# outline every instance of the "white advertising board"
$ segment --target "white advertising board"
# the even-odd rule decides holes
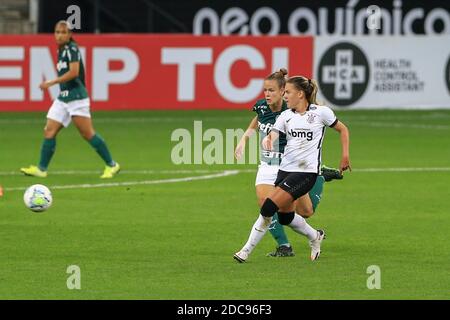
[[[341,109],[373,109],[382,108],[419,109],[450,108],[450,36],[414,36],[402,37],[390,36],[368,37],[356,37],[316,37],[314,43],[314,78],[318,80],[320,88],[318,99],[334,108]]]

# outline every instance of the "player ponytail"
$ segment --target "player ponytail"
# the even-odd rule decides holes
[[[296,89],[305,93],[305,96],[309,104],[318,104],[317,100],[316,100],[318,89],[318,85],[316,81],[316,80],[308,78],[301,76],[295,76],[288,79],[287,82],[293,84]]]
[[[309,79],[310,83],[311,88],[312,86],[312,90],[310,96],[310,97],[308,100],[309,103],[314,104],[318,104],[317,100],[318,86],[318,85],[315,79]]]
[[[280,89],[284,89],[286,82],[286,76],[288,73],[287,69],[283,68],[282,68],[277,71],[271,74],[267,77],[266,76],[265,80],[272,80],[276,81]]]

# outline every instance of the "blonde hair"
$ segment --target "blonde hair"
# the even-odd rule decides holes
[[[277,71],[271,74],[264,79],[267,80],[275,80],[280,88],[282,89],[285,87],[286,81],[286,76],[288,73],[287,69],[283,68],[282,68]]]
[[[296,89],[304,92],[307,100],[310,104],[318,104],[316,98],[318,90],[318,85],[316,81],[316,80],[304,77],[305,76],[295,76],[290,78],[289,78],[286,83],[290,83],[293,84]]]

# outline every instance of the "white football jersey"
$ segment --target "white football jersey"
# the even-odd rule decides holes
[[[320,173],[321,159],[321,150],[326,127],[333,127],[338,121],[334,113],[329,107],[310,104],[306,112],[302,114],[289,109],[281,113],[277,119],[272,129],[286,134],[287,144],[284,151],[280,165],[280,170],[291,172],[303,172]]]

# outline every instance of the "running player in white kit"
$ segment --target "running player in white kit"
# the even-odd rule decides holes
[[[288,225],[296,232],[306,236],[309,240],[311,251],[310,259],[314,261],[320,257],[320,245],[326,234],[323,230],[316,230],[306,223],[304,218],[294,212],[294,201],[309,192],[315,183],[320,170],[321,163],[322,145],[326,127],[332,127],[341,134],[342,155],[339,168],[341,172],[350,169],[349,144],[349,133],[347,127],[337,119],[334,113],[329,107],[316,105],[316,96],[318,87],[315,81],[301,76],[295,76],[287,80],[284,97],[287,105],[290,109],[283,111],[277,119],[270,134],[263,141],[263,147],[267,150],[272,150],[274,141],[278,139],[280,132],[286,135],[287,142],[284,152],[275,184],[276,188],[269,196],[262,205],[259,216],[252,228],[248,241],[240,251],[234,254],[234,259],[240,262],[245,262],[252,251],[262,238],[270,225],[274,214],[278,212],[279,222],[283,225]]]
[[[242,137],[236,148],[235,154],[237,159],[241,157],[245,148],[247,139],[258,131],[261,139],[268,135],[280,114],[284,111],[288,109],[283,97],[286,81],[287,69],[282,68],[271,74],[265,78],[263,87],[264,99],[257,100],[252,109],[257,115],[251,121],[246,131]],[[259,208],[261,207],[266,199],[275,188],[275,181],[276,181],[282,154],[287,143],[285,134],[281,134],[272,150],[265,150],[261,147],[260,159],[255,184],[256,194]],[[338,169],[321,166],[321,173],[318,177],[312,189],[306,194],[295,201],[295,212],[299,214],[306,219],[313,215],[322,199],[325,182],[343,178]],[[267,256],[274,257],[291,257],[295,255],[284,228],[278,221],[278,216],[276,213],[272,219],[272,223],[269,229],[270,233],[277,244],[275,251],[268,253]]]

